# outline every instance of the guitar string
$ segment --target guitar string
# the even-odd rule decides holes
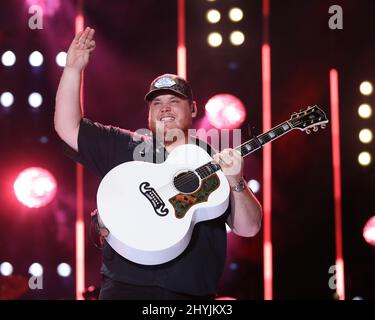
[[[276,137],[267,137],[267,134],[258,135],[257,139],[260,144],[253,138],[238,146],[233,150],[239,151],[242,157],[248,155],[250,150],[245,146],[249,145],[253,148],[257,148],[251,151],[255,151],[259,147],[268,142],[273,140],[281,135],[280,133],[281,125],[277,126],[272,131],[276,133]],[[175,182],[170,182],[167,184],[162,186],[155,189],[162,193],[162,189],[163,189],[169,186],[178,189],[189,183],[193,182],[196,178],[196,174],[193,173],[193,175],[185,175],[181,178],[175,178],[179,180]],[[194,170],[198,173],[198,176],[202,179],[200,173],[204,175],[209,174],[204,178],[203,179],[207,177],[211,174],[210,170],[206,170],[205,166],[209,165],[213,162],[211,161]],[[263,141],[259,141],[258,138],[262,138]],[[201,172],[196,171],[200,169]],[[219,170],[213,171],[215,172]]]
[[[238,146],[233,150],[239,151],[242,157],[248,155],[250,150],[245,146],[249,145],[253,148],[257,148],[251,151],[254,151],[263,145],[277,138],[291,129],[292,129],[289,125],[289,130],[285,131],[282,127],[283,123],[269,131],[273,131],[276,135],[275,137],[269,137],[269,132],[262,134],[255,138],[253,138]],[[185,175],[181,178],[175,178],[179,181],[169,183],[165,185],[155,189],[160,191],[164,188],[171,186],[176,188],[180,188],[189,183],[193,182],[196,178],[196,174],[193,173],[193,175]],[[211,174],[210,170],[205,169],[205,166],[209,165],[213,162],[211,161],[194,170],[198,173],[198,175],[202,180],[199,170],[200,168],[201,173],[206,174],[206,170],[208,171],[208,175],[202,179],[207,177]],[[219,170],[215,170],[214,173],[218,171]],[[260,138],[263,140],[262,142]]]
[[[193,175],[186,175],[186,173],[183,177],[179,178],[175,178],[179,180],[178,181],[170,183],[166,185],[159,187],[158,190],[159,190],[164,187],[169,186],[174,184],[174,186],[178,189],[189,183],[193,182],[196,178],[196,176],[193,172]],[[250,140],[236,147],[234,150],[239,151],[241,152],[241,156],[245,156],[248,151],[245,146],[250,143],[252,147],[256,147],[260,146],[254,142],[256,141]],[[212,172],[205,168],[205,166],[212,164],[213,161],[211,161],[194,170],[195,171],[200,170],[205,176],[208,172],[208,175],[202,178],[199,171],[198,172],[199,178],[203,179],[209,176]],[[219,170],[214,171],[215,172]]]
[[[181,178],[177,178],[175,179],[180,179],[173,184],[177,185],[178,183],[178,187],[182,188],[181,187],[188,183],[190,183],[194,181],[196,176],[195,174],[191,175],[185,175]],[[202,178],[200,174],[200,172],[198,172],[199,177],[202,179],[203,179],[207,177],[213,173],[208,169],[204,168],[207,166],[211,164],[213,165],[212,162],[214,161],[211,161],[194,170],[195,171],[200,170],[205,176],[208,172],[208,175]],[[250,143],[249,142],[245,142],[247,143],[242,144],[234,149],[235,150],[241,149],[241,155],[242,157],[245,152],[242,151],[249,151],[247,150],[248,149],[244,150],[246,144]],[[214,173],[218,171],[219,170],[215,170]]]
[[[158,188],[156,189],[159,190],[165,187],[173,185],[178,189],[189,183],[193,182],[196,178],[196,174],[193,173],[193,175],[187,175],[185,174],[184,176],[180,178],[175,178],[179,180],[178,181],[172,182]],[[211,161],[194,170],[195,171],[200,170],[205,176],[208,172],[208,175],[202,178],[200,174],[200,172],[198,172],[199,178],[203,179],[207,177],[213,173],[204,167],[213,163]],[[243,148],[246,143],[243,144],[235,148],[236,149],[234,150],[241,149],[241,156],[242,154]],[[217,169],[214,173],[218,171]]]

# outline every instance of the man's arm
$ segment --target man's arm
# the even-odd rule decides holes
[[[241,236],[248,237],[254,236],[260,231],[262,216],[262,209],[261,205],[245,182],[245,188],[239,192],[233,190],[233,187],[236,186],[243,177],[243,159],[240,154],[232,149],[226,149],[221,152],[214,155],[214,159],[219,163],[228,181],[231,188],[231,215],[228,217],[227,222],[233,232]]]
[[[54,122],[54,126],[56,131],[62,140],[75,150],[78,151],[78,137],[79,125],[83,115],[82,113],[80,99],[80,92],[82,73],[87,64],[88,64],[91,52],[95,49],[94,33],[94,29],[86,28],[85,30],[77,34],[71,44],[67,53],[67,61],[59,85],[56,96]]]

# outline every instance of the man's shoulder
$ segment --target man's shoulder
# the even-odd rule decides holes
[[[147,131],[147,129],[143,130],[131,131],[133,130],[123,128],[116,125],[110,124],[104,124],[100,122],[96,121],[93,121],[87,118],[83,118],[81,122],[81,125],[93,128],[103,132],[103,133],[114,134],[112,135],[118,136],[122,138],[128,138],[133,141],[138,142],[148,141],[149,139]]]

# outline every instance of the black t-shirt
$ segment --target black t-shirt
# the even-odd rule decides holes
[[[148,266],[134,263],[117,254],[106,241],[103,250],[103,261],[101,271],[105,276],[117,281],[137,285],[158,286],[176,292],[201,296],[212,295],[216,293],[218,282],[224,268],[226,253],[226,231],[225,222],[230,212],[230,204],[227,210],[221,217],[215,219],[198,223],[194,228],[191,240],[186,250],[179,256],[170,262],[153,266]],[[78,153],[75,152],[68,154],[72,159],[81,163],[102,178],[113,168],[122,163],[133,160],[133,150],[142,143],[145,147],[139,148],[143,154],[151,151],[154,156],[151,161],[157,162],[156,154],[161,150],[167,158],[168,155],[164,148],[160,149],[156,142],[146,136],[137,135],[133,132],[111,126],[106,126],[83,118],[80,124],[78,139]],[[214,152],[210,147],[200,140],[196,139],[196,144],[207,149],[211,156]]]

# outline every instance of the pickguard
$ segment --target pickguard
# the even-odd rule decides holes
[[[168,200],[172,205],[175,211],[175,216],[180,219],[184,217],[186,213],[192,206],[203,202],[207,202],[209,195],[219,187],[220,183],[219,177],[215,174],[202,180],[201,186],[198,190],[193,193],[189,194],[180,193],[173,197]]]

